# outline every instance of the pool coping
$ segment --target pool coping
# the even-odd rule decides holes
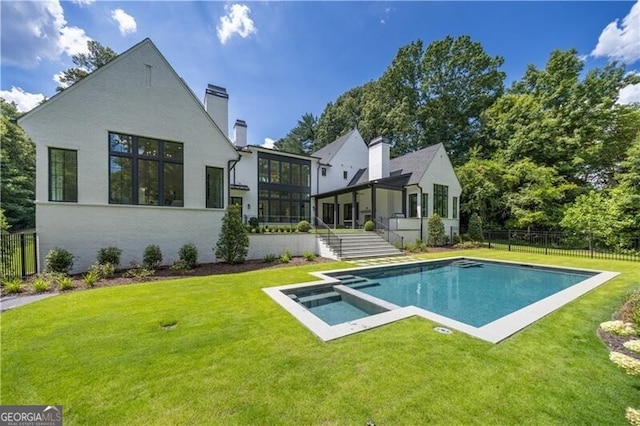
[[[319,338],[325,342],[415,316],[421,317],[447,327],[491,343],[497,343],[525,328],[540,319],[619,275],[619,272],[606,271],[512,261],[506,261],[463,256],[413,261],[388,265],[376,265],[310,273],[321,280],[316,281],[264,288],[264,292],[285,309]],[[481,327],[475,327],[415,306],[402,307],[356,320],[330,326],[287,295],[282,291],[312,286],[340,285],[340,281],[327,275],[333,273],[347,273],[351,271],[381,268],[387,266],[395,266],[430,263],[457,260],[466,260],[527,266],[557,270],[592,272],[596,275],[511,313]]]

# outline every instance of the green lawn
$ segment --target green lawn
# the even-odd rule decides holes
[[[428,258],[463,255],[620,271],[620,276],[495,346],[457,332],[447,336],[433,331],[433,323],[414,318],[327,343],[322,342],[261,291],[262,287],[314,280],[307,272],[349,266],[340,262],[90,290],[61,295],[1,314],[1,404],[63,404],[65,424],[284,424],[363,425],[371,418],[379,425],[459,424],[625,424],[624,413],[627,406],[640,407],[639,379],[624,375],[608,358],[608,352],[594,333],[600,321],[608,320],[625,293],[640,284],[640,265],[635,263],[567,258],[486,250],[424,255]],[[175,330],[161,330],[159,323],[179,321]]]

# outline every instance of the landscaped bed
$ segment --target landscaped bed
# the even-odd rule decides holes
[[[625,424],[625,408],[640,406],[637,378],[625,374],[608,358],[609,351],[595,333],[600,323],[610,319],[625,294],[640,284],[640,270],[637,264],[619,261],[604,261],[480,250],[460,252],[469,256],[617,271],[623,274],[495,346],[459,333],[444,335],[433,331],[434,323],[413,318],[327,343],[323,343],[263,293],[262,287],[315,280],[307,272],[351,266],[338,262],[179,279],[69,293],[2,313],[1,404],[62,404],[65,424],[365,424],[369,419],[378,424]],[[424,258],[447,257],[461,253],[427,253]]]

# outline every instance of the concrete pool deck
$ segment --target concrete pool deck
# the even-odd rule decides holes
[[[453,257],[449,258],[403,263],[406,265],[459,260],[532,266],[556,270],[592,272],[598,274],[502,317],[481,327],[475,327],[415,306],[407,306],[355,320],[331,326],[326,323],[287,295],[284,291],[316,286],[329,286],[340,285],[341,281],[327,275],[333,273],[346,273],[368,269],[378,268],[381,266],[362,267],[312,273],[312,275],[319,277],[322,281],[266,288],[262,290],[284,308],[323,341],[329,341],[414,316],[420,317],[491,343],[498,343],[547,315],[617,276],[619,272],[598,271],[579,268],[559,267],[551,265],[533,264],[468,257]],[[351,293],[357,293],[356,289]]]

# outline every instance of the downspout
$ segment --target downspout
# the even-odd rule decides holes
[[[421,208],[420,211],[421,211],[420,218],[420,238],[423,242],[424,244],[423,235],[423,224],[424,210],[424,206],[422,205],[423,199],[423,190],[419,183],[416,185],[420,192],[419,191],[420,196],[420,200],[419,198]]]

